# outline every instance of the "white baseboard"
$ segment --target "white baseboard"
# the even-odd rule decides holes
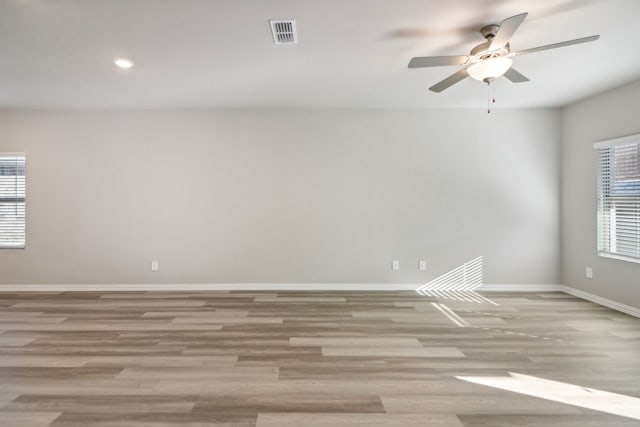
[[[419,289],[423,284],[360,283],[235,283],[183,284],[177,283],[159,284],[154,284],[12,284],[0,285],[0,292],[27,292],[31,291],[46,292],[86,291],[96,292],[119,291],[251,291],[407,291]],[[551,284],[485,284],[476,290],[494,292],[540,292],[559,291],[561,285]]]
[[[129,291],[176,291],[180,292],[189,291],[391,291],[414,290],[420,287],[420,284],[397,284],[375,283],[222,283],[200,284],[181,284],[177,283],[161,284],[154,284],[14,284],[0,285],[0,292],[65,292],[69,291],[90,292]]]
[[[562,285],[556,284],[484,284],[478,288],[477,291],[488,292],[555,292],[560,291]]]
[[[594,303],[628,314],[635,317],[640,317],[640,308],[633,307],[625,304],[589,293],[578,289],[563,285],[561,285],[559,289],[563,292]]]

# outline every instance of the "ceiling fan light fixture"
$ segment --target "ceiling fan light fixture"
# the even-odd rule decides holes
[[[480,81],[490,81],[501,76],[512,66],[513,60],[508,57],[496,57],[494,58],[486,59],[475,63],[467,68],[468,74],[473,78]]]

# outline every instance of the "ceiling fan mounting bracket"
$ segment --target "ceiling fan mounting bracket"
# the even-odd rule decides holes
[[[480,31],[481,34],[489,41],[495,37],[498,32],[500,28],[500,25],[496,24],[491,24],[483,27]]]

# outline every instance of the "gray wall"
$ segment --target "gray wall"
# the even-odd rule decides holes
[[[597,254],[596,219],[597,187],[597,161],[593,143],[622,136],[640,133],[640,81],[638,81],[564,108],[562,115],[562,270],[563,284],[591,293],[636,307],[640,307],[640,264],[600,257]],[[585,267],[593,267],[593,279],[586,279],[585,274]]]
[[[559,201],[560,123],[558,110],[495,110],[490,116],[480,109],[468,110],[332,111],[236,111],[0,112],[0,150],[26,150],[28,177],[28,230],[26,250],[0,250],[0,283],[205,283],[260,282],[423,283],[475,257],[485,256],[485,283],[559,283]],[[401,260],[401,271],[390,271],[391,259]],[[418,259],[427,259],[428,271],[418,272]],[[159,272],[150,272],[150,260],[160,260]]]

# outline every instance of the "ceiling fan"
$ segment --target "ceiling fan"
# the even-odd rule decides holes
[[[432,91],[439,93],[470,76],[475,79],[489,84],[497,78],[503,75],[512,82],[517,83],[526,82],[530,80],[512,67],[513,58],[517,56],[577,44],[598,40],[599,35],[591,36],[527,49],[520,51],[512,52],[509,43],[512,37],[527,16],[526,12],[505,19],[500,25],[495,24],[484,26],[480,31],[486,41],[474,47],[468,55],[415,57],[410,60],[408,67],[413,68],[448,66],[458,65],[463,67],[458,71],[428,89]]]

